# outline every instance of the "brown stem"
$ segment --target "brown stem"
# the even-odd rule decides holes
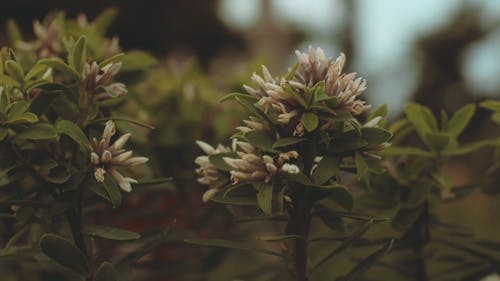
[[[307,252],[308,244],[308,237],[310,225],[310,218],[311,206],[308,204],[304,204],[304,198],[299,198],[299,200],[295,200],[296,204],[294,209],[290,211],[290,218],[294,227],[294,233],[299,236],[295,241],[294,250],[293,257],[294,255],[294,264],[296,273],[297,281],[308,281],[308,250]]]

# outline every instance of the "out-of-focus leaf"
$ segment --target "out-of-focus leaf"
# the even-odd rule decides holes
[[[427,133],[435,132],[438,130],[437,126],[437,122],[430,109],[424,106],[415,103],[411,103],[405,107],[405,112],[408,119],[413,125],[417,131],[417,132],[422,140]]]
[[[303,237],[299,235],[280,235],[278,236],[263,236],[259,237],[259,240],[270,242],[281,242],[289,240],[302,239],[303,239]]]
[[[86,258],[84,254],[77,247],[67,240],[59,236],[52,234],[44,234],[40,240],[40,246],[43,253],[53,260],[65,267],[70,269],[74,272],[86,277],[89,273],[89,266]]]
[[[452,137],[456,137],[460,135],[465,128],[469,123],[474,114],[475,110],[475,105],[473,104],[468,104],[456,111],[453,115],[449,121],[447,125],[447,131]]]
[[[119,280],[117,276],[117,274],[113,265],[109,262],[105,261],[99,267],[95,273],[94,280],[95,281],[117,281]]]
[[[359,239],[364,234],[365,234],[373,223],[373,221],[369,221],[359,228],[353,233],[348,237],[337,247],[330,253],[324,257],[317,263],[313,266],[311,270],[313,270],[320,266],[330,259],[339,254],[351,246],[355,240]]]
[[[121,57],[121,61],[123,64],[122,71],[126,72],[127,71],[132,71],[145,70],[152,67],[157,64],[157,60],[151,55],[145,52],[137,50],[133,50],[126,53]]]
[[[253,197],[229,197],[215,196],[210,199],[210,200],[217,203],[225,204],[229,205],[250,206],[258,206],[257,198]]]
[[[113,240],[135,240],[140,238],[141,236],[140,234],[130,231],[113,227],[105,226],[91,226],[93,227],[88,227],[85,232],[87,234],[91,236],[96,236],[102,238]]]
[[[379,258],[389,252],[392,247],[393,243],[393,239],[390,242],[385,245],[380,249],[373,253],[371,255],[364,259],[353,268],[349,273],[342,277],[336,280],[339,281],[353,281],[358,280],[358,278],[372,266],[376,263]]]
[[[406,147],[390,146],[385,150],[385,154],[388,155],[398,155],[419,156],[428,158],[432,158],[435,156],[432,153],[418,148],[412,147]]]
[[[282,254],[269,250],[262,248],[255,247],[251,247],[248,243],[243,243],[225,240],[217,239],[203,239],[190,238],[183,240],[187,243],[202,246],[211,247],[224,248],[240,250],[249,251],[270,255],[281,257],[283,256]]]

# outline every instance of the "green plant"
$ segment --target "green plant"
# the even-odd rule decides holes
[[[346,250],[366,232],[373,223],[386,221],[387,219],[351,212],[353,199],[348,187],[354,179],[368,181],[372,172],[380,172],[381,154],[388,145],[393,134],[377,125],[384,119],[376,110],[367,122],[362,121],[362,114],[368,112],[371,107],[358,97],[365,89],[365,81],[361,78],[356,79],[354,73],[342,73],[345,58],[342,54],[336,61],[326,58],[321,49],[310,49],[308,53],[297,53],[298,62],[285,76],[274,78],[264,66],[263,77],[253,74],[254,88],[245,85],[246,93],[232,93],[221,100],[235,99],[250,115],[244,126],[237,127],[238,133],[232,136],[233,142],[231,148],[220,145],[215,148],[201,141],[197,142],[206,155],[198,157],[195,161],[200,167],[195,171],[200,175],[199,182],[210,187],[203,197],[204,201],[212,200],[217,203],[232,205],[250,206],[248,211],[256,217],[239,218],[245,222],[255,220],[267,220],[286,223],[277,235],[260,239],[270,242],[283,242],[284,247],[281,253],[226,240],[186,239],[189,243],[210,246],[252,250],[281,257],[285,260],[296,280],[307,280],[312,271]],[[315,240],[311,231],[311,218],[318,216],[327,226],[341,233],[332,240],[341,241],[336,248],[325,256],[312,258],[308,248]],[[384,246],[369,256],[338,280],[354,280],[393,245],[389,239]],[[313,258],[316,262],[311,264]]]

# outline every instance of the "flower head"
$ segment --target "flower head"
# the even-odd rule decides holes
[[[111,142],[111,138],[116,133],[115,122],[111,121],[107,121],[100,142],[95,137],[92,141],[92,150],[90,154],[90,160],[94,167],[94,177],[96,181],[100,183],[104,182],[106,173],[108,174],[117,182],[121,189],[127,192],[131,192],[131,183],[138,183],[135,179],[129,177],[125,177],[116,169],[119,167],[133,166],[142,164],[148,161],[148,158],[144,157],[132,157],[132,151],[128,151],[122,148],[130,137],[130,134],[125,134],[121,136],[112,143]]]
[[[233,169],[230,173],[233,184],[236,184],[240,182],[255,182],[260,181],[269,182],[273,177],[279,173],[297,174],[301,171],[297,165],[286,162],[292,159],[296,159],[299,154],[295,151],[290,151],[285,153],[281,153],[277,156],[263,155],[259,155],[259,150],[247,142],[235,142],[241,151],[236,152],[240,158],[223,157],[223,160]]]
[[[366,88],[366,80],[360,77],[356,79],[356,73],[343,73],[343,68],[345,64],[346,58],[343,53],[334,61],[330,58],[326,58],[321,48],[314,49],[310,47],[308,53],[302,53],[297,50],[298,66],[295,75],[295,80],[302,85],[296,88],[313,87],[317,82],[325,81],[325,95],[337,98],[337,108],[346,110],[355,115],[361,114],[371,108],[367,103],[358,98]]]
[[[221,175],[219,171],[214,165],[210,162],[209,157],[210,156],[222,153],[230,152],[232,150],[220,144],[215,148],[208,144],[202,141],[196,141],[196,143],[203,151],[206,155],[199,156],[195,159],[195,163],[199,166],[195,171],[199,175],[198,182],[201,184],[209,186],[219,179]],[[206,202],[216,194],[220,190],[217,188],[211,188],[205,192],[203,196],[203,202]]]
[[[121,83],[111,83],[112,79],[114,78],[121,68],[122,64],[120,63],[109,63],[103,67],[99,67],[99,65],[94,61],[86,63],[82,74],[83,75],[85,88],[88,92],[93,92],[99,90],[100,93],[97,93],[96,99],[99,101],[121,96],[127,92],[126,86]]]

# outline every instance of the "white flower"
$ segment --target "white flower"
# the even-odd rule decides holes
[[[133,166],[139,165],[148,162],[148,157],[132,157],[133,152],[123,149],[123,147],[130,137],[130,134],[125,134],[121,136],[112,144],[110,143],[112,136],[116,133],[115,122],[111,121],[107,121],[100,141],[94,138],[92,141],[92,150],[90,154],[90,160],[94,167],[94,177],[98,183],[104,182],[106,174],[109,174],[124,191],[131,192],[131,183],[138,183],[135,179],[123,176],[117,169],[118,167]]]

